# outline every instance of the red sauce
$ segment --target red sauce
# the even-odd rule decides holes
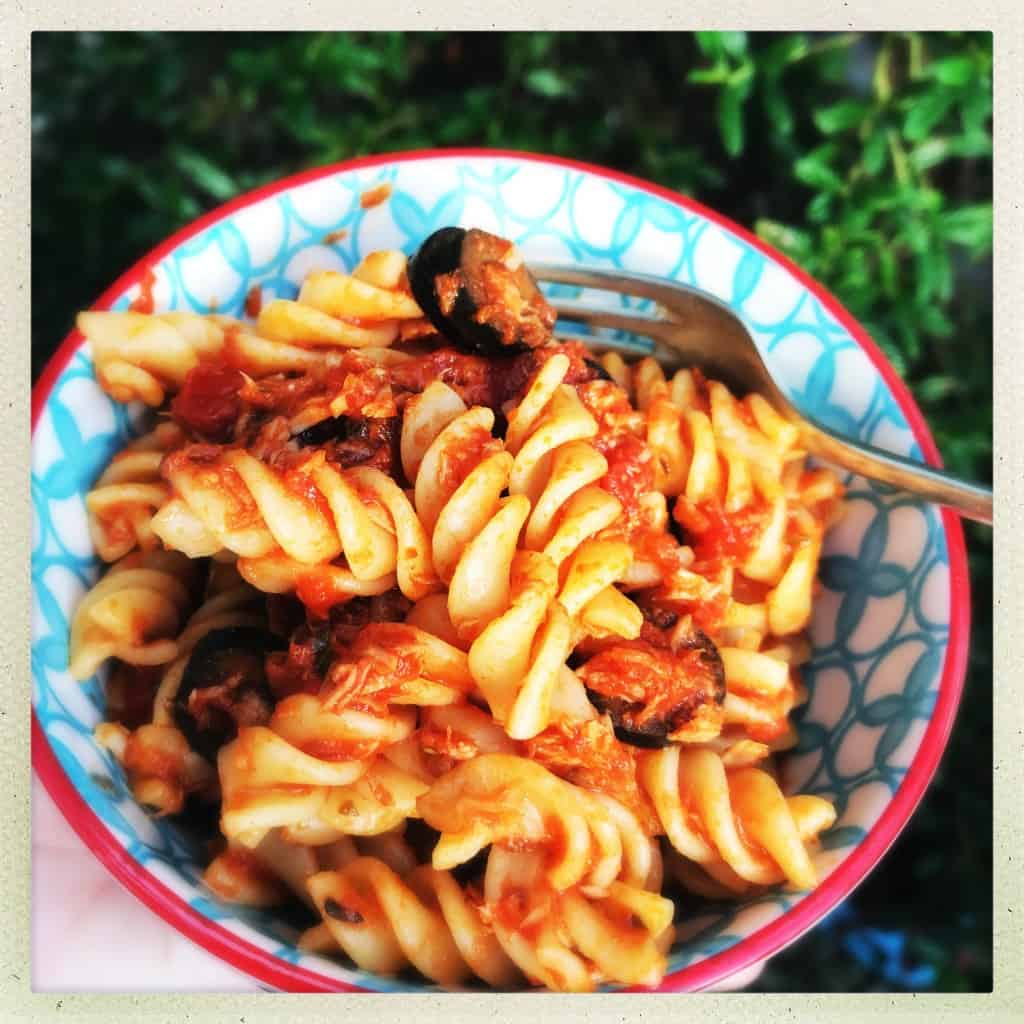
[[[758,742],[769,743],[777,739],[786,733],[788,728],[788,716],[783,716],[771,723],[759,724],[747,724],[743,727],[750,739]]]
[[[141,280],[139,293],[132,301],[129,307],[130,311],[147,314],[153,314],[155,306],[153,292],[156,282],[156,276],[152,268],[147,267]]]
[[[244,307],[246,316],[253,319],[258,317],[262,308],[262,293],[259,285],[253,285],[246,294]]]
[[[320,760],[332,762],[341,762],[364,759],[374,753],[380,744],[371,742],[318,738],[302,745],[302,751],[309,756]],[[388,796],[390,802],[390,792]]]
[[[392,184],[384,182],[363,192],[360,197],[360,206],[364,209],[369,209],[382,204],[389,198],[392,192]]]
[[[271,413],[287,416],[293,415],[309,401],[316,391],[322,387],[322,382],[309,373],[292,378],[287,378],[276,376],[263,378],[258,381],[250,379],[245,381],[240,394],[241,399],[250,406]]]
[[[314,618],[325,619],[329,616],[331,609],[352,599],[351,593],[345,588],[339,585],[337,574],[333,572],[330,565],[319,570],[314,568],[299,578],[296,588],[296,595]]]
[[[403,694],[405,686],[425,674],[423,663],[417,648],[418,642],[415,628],[399,623],[374,622],[360,632],[350,649],[329,671],[321,694],[332,710],[348,707],[371,712],[381,711]]]
[[[214,363],[201,363],[188,372],[180,392],[172,400],[171,411],[176,421],[189,431],[208,441],[222,443],[231,440],[241,409],[240,391],[246,379],[239,370]]]
[[[338,387],[331,400],[331,410],[334,415],[365,416],[384,418],[396,415],[397,409],[392,392],[389,372],[384,368],[367,362],[358,369],[344,373],[339,386],[337,373],[328,376],[328,388]]]
[[[712,637],[716,636],[722,628],[722,623],[729,605],[729,596],[724,590],[712,598],[699,602],[695,602],[690,610],[693,623],[696,627]]]
[[[493,906],[493,916],[495,923],[512,932],[518,932],[530,909],[529,892],[524,888],[516,886],[507,889]]]
[[[610,697],[616,697],[643,706],[642,718],[657,718],[666,716],[688,698],[709,699],[714,687],[714,678],[705,664],[703,652],[698,649],[673,651],[653,646],[644,640],[622,641],[594,656],[577,671],[587,687]]]
[[[461,352],[451,347],[443,347],[418,358],[399,364],[391,369],[391,376],[394,386],[405,391],[420,393],[434,380],[439,380],[455,390],[467,405],[483,405],[494,407],[493,382],[494,368],[503,364],[490,361],[482,357]]]
[[[348,237],[349,231],[346,229],[342,228],[330,232],[325,235],[322,240],[324,245],[332,245],[343,240]]]
[[[608,470],[599,483],[601,487],[619,499],[627,516],[637,515],[641,497],[655,489],[654,462],[650,450],[644,441],[632,434],[622,433],[609,438],[598,438],[595,442],[595,447],[604,454],[608,462]]]
[[[717,570],[724,564],[736,565],[742,563],[749,555],[766,526],[771,510],[769,504],[762,499],[743,509],[727,515],[722,505],[716,501],[692,502],[680,495],[673,510],[673,518],[687,531],[687,538],[695,554],[694,570],[703,574]]]
[[[307,503],[313,505],[328,522],[333,524],[334,520],[329,503],[324,495],[316,486],[312,477],[301,467],[286,471],[283,475],[283,482],[286,488],[294,495],[302,499]]]
[[[480,427],[461,439],[458,444],[449,446],[444,450],[439,473],[439,482],[444,492],[451,493],[455,491],[472,471],[477,466],[489,456],[502,449],[501,441],[493,437],[488,430]]]

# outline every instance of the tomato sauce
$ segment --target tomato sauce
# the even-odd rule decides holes
[[[502,449],[501,441],[493,437],[488,430],[480,426],[461,439],[457,445],[450,445],[444,450],[439,473],[439,482],[444,492],[451,494],[455,491],[475,468],[489,456]]]
[[[723,506],[717,501],[692,502],[680,495],[673,510],[673,517],[687,532],[687,538],[695,554],[694,570],[706,574],[727,564],[736,565],[746,560],[764,530],[771,513],[770,504],[761,498],[750,506],[727,515]]]
[[[599,482],[600,486],[620,500],[626,515],[635,517],[639,513],[641,497],[655,489],[654,462],[650,450],[644,441],[632,434],[622,433],[608,439],[598,438],[594,446],[603,453],[609,465],[605,475]]]
[[[391,368],[391,378],[394,386],[408,392],[419,393],[436,379],[454,389],[468,406],[483,405],[494,408],[494,381],[495,367],[502,364],[481,357],[461,352],[453,347],[445,346],[419,357],[397,365]]]
[[[333,415],[342,415],[381,418],[391,417],[398,413],[392,390],[388,370],[372,364],[363,369],[345,374],[339,389],[330,402],[330,408]]]
[[[288,471],[283,474],[283,482],[286,489],[309,504],[315,507],[327,522],[333,525],[334,519],[328,500],[316,486],[312,478],[302,466]]]
[[[188,372],[182,387],[171,403],[171,415],[186,430],[210,442],[225,443],[231,439],[241,410],[240,391],[246,380],[240,370],[213,363],[201,363]]]
[[[129,305],[129,311],[147,314],[153,314],[155,307],[155,302],[153,292],[156,282],[156,276],[152,268],[146,268],[140,283],[140,289],[138,294]]]
[[[360,206],[364,209],[370,209],[380,205],[387,201],[392,193],[392,184],[384,182],[363,192],[360,197]]]
[[[262,308],[262,292],[259,285],[253,285],[246,294],[244,308],[246,316],[253,319],[258,317]]]
[[[492,911],[494,922],[511,932],[519,932],[530,910],[530,895],[527,889],[519,886],[512,886],[505,890],[497,902],[493,906]]]
[[[296,595],[314,619],[326,619],[330,615],[331,609],[352,599],[351,593],[340,585],[332,566],[328,566],[321,570],[314,568],[300,577],[296,586]]]

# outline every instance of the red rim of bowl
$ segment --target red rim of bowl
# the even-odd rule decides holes
[[[969,640],[970,601],[966,551],[961,521],[950,509],[941,510],[951,573],[949,638],[936,705],[917,753],[896,793],[866,837],[822,884],[795,907],[726,950],[667,976],[657,991],[694,991],[704,989],[778,952],[820,920],[858,885],[897,837],[921,799],[937,767],[952,728],[966,672]],[[236,197],[181,229],[140,259],[98,299],[92,308],[103,309],[141,279],[144,271],[185,241],[235,211],[286,190],[342,172],[419,160],[460,158],[511,159],[562,166],[630,186],[698,214],[734,234],[788,270],[855,339],[887,383],[928,463],[941,466],[939,454],[925,421],[907,387],[875,343],[835,297],[783,255],[729,219],[681,194],[620,172],[584,162],[514,150],[467,148],[411,151],[360,158],[307,170]],[[180,932],[228,964],[277,989],[296,992],[370,991],[283,960],[206,918],[148,872],[119,843],[79,793],[61,767],[33,711],[32,720],[32,763],[47,791],[84,843],[125,887]],[[73,329],[47,364],[32,392],[32,432],[58,377],[84,340],[78,331]]]

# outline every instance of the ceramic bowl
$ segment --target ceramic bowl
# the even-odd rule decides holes
[[[370,250],[396,247],[411,253],[432,230],[450,224],[478,226],[515,240],[529,259],[576,262],[664,276],[711,291],[744,319],[781,384],[802,408],[851,436],[905,455],[936,461],[937,451],[908,390],[864,331],[823,288],[775,251],[723,217],[682,196],[615,172],[554,158],[498,151],[438,151],[373,157],[309,171],[241,197],[179,231],[123,275],[95,305],[123,310],[138,293],[145,271],[153,271],[155,308],[241,314],[246,294],[257,284],[265,299],[294,296],[305,273],[316,268],[349,269]],[[786,789],[822,795],[835,803],[839,817],[816,857],[822,884],[810,894],[775,891],[732,905],[713,905],[680,921],[663,990],[700,990],[764,959],[814,925],[873,869],[916,807],[942,754],[955,714],[966,663],[969,599],[962,529],[953,515],[860,479],[849,479],[849,513],[827,539],[812,630],[814,653],[805,675],[811,698],[799,716],[800,742],[783,765]],[[44,372],[34,391],[31,484],[33,507],[33,764],[58,806],[89,847],[129,889],[182,933],[269,987],[290,990],[416,991],[434,987],[407,979],[383,978],[295,949],[296,931],[274,915],[219,903],[201,884],[202,860],[172,822],[152,820],[134,803],[118,764],[91,737],[103,711],[101,682],[76,683],[66,672],[71,611],[100,568],[89,541],[83,497],[111,456],[138,430],[141,410],[116,406],[95,383],[89,347],[72,331]],[[387,201],[364,209],[359,197],[384,182],[392,189]]]

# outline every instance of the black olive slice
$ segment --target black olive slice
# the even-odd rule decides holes
[[[293,436],[293,440],[301,447],[321,447],[330,445],[329,458],[346,468],[370,463],[383,471],[390,471],[395,464],[401,421],[399,417],[359,417],[343,415],[336,417],[324,419]]]
[[[240,725],[264,724],[272,712],[274,699],[266,680],[265,655],[284,646],[280,639],[260,628],[239,626],[213,630],[200,639],[189,657],[172,708],[175,723],[195,750],[212,760],[220,747],[234,737]]]
[[[637,723],[636,716],[643,706],[616,698],[611,698],[595,690],[586,687],[587,696],[597,710],[611,718],[615,735],[620,741],[640,748],[654,749],[669,745],[668,734],[672,729],[667,718],[649,719],[641,723]]]
[[[600,652],[577,670],[592,704],[601,712],[610,715],[616,736],[622,741],[638,747],[653,748],[668,745],[670,735],[690,723],[708,705],[722,706],[725,696],[725,674],[720,655],[714,643],[702,631],[694,630],[694,634],[675,644],[675,652],[640,641],[618,645]],[[635,686],[626,696],[618,692],[620,681],[628,676],[642,680],[646,671],[654,691],[649,691],[639,698]],[[653,699],[665,692],[667,686],[674,702],[654,714],[650,705]],[[699,651],[696,667],[693,659],[679,656],[684,651]]]
[[[688,636],[676,640],[676,650],[698,650],[702,652],[701,661],[708,669],[712,677],[714,688],[714,699],[720,705],[724,702],[726,694],[726,686],[724,665],[717,647],[707,634],[700,629],[694,628]]]
[[[346,437],[349,429],[349,417],[339,416],[324,419],[294,435],[293,439],[301,447],[319,446]]]
[[[413,296],[438,331],[464,350],[492,355],[535,348],[550,341],[555,315],[525,265],[508,258],[514,250],[510,242],[482,230],[447,227],[439,230],[427,238],[409,262],[408,275]]]
[[[615,380],[608,371],[598,361],[588,358],[584,358],[584,362],[594,375],[594,379],[599,379],[612,382]]]

